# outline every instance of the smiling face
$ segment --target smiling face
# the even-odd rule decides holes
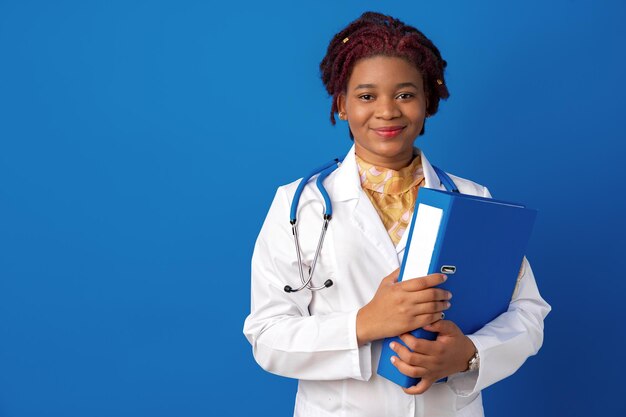
[[[383,56],[376,56],[359,60],[354,66],[348,82],[346,92],[338,97],[338,107],[340,114],[344,114],[343,119],[347,119],[354,138],[356,154],[365,161],[375,165],[398,170],[410,164],[413,157],[413,144],[423,127],[427,106],[422,77],[418,69],[402,58]]]

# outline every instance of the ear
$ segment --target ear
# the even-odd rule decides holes
[[[337,104],[338,112],[341,113],[341,112],[345,113],[346,111],[345,105],[346,103],[346,98],[345,93],[341,93],[337,98]]]

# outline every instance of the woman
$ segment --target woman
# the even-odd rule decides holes
[[[442,319],[452,300],[449,292],[435,287],[446,278],[438,273],[420,279],[397,282],[398,269],[405,251],[406,233],[419,187],[444,189],[430,163],[413,142],[424,132],[424,120],[437,112],[439,100],[449,97],[443,74],[446,63],[435,46],[420,31],[386,15],[366,12],[334,37],[320,66],[323,82],[332,98],[331,122],[335,124],[335,113],[348,123],[354,144],[342,163],[324,182],[332,201],[333,213],[322,249],[314,269],[314,287],[331,280],[332,286],[320,291],[285,292],[284,286],[300,287],[300,275],[291,226],[287,223],[291,203],[299,181],[279,188],[256,243],[252,263],[252,308],[243,331],[252,345],[256,360],[268,372],[299,379],[295,416],[483,416],[481,390],[515,372],[527,357],[536,353],[543,341],[543,320],[551,308],[539,295],[530,266],[525,259],[518,278],[518,287],[507,311],[473,335],[464,335],[452,321]],[[298,225],[303,265],[313,265],[324,205],[317,189],[310,185],[303,190],[298,207]],[[399,335],[411,350],[395,343],[392,348],[398,355],[391,360],[403,374],[422,378],[419,384],[406,390],[375,374],[383,338]],[[487,188],[459,177],[451,176],[461,193],[490,197]],[[418,327],[440,333],[435,341],[419,340],[407,333]]]

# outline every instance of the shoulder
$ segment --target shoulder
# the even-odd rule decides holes
[[[282,204],[291,205],[297,190],[301,183],[304,178],[300,178],[289,183],[278,186],[276,191],[275,200],[279,200]],[[308,181],[306,186],[302,190],[300,197],[300,200],[305,200],[312,197],[316,193],[312,193],[312,188],[315,188],[315,181],[318,175],[315,175]]]
[[[281,193],[285,195],[292,196],[294,195],[297,188],[302,180],[302,178],[299,178],[291,182],[281,185],[277,188],[277,193]]]
[[[322,197],[320,194],[320,185],[317,184],[320,175],[325,175],[322,183],[322,187],[328,194],[331,200],[342,200],[348,197],[354,197],[354,193],[346,192],[352,189],[355,182],[360,188],[360,182],[356,165],[353,148],[351,148],[347,155],[342,158],[333,158],[326,161],[323,165],[319,166],[315,169],[310,170],[308,175],[304,177],[308,179],[305,185],[302,177],[296,180],[278,187],[277,194],[283,194],[290,203],[296,194],[299,202],[304,202],[312,200],[318,200]]]
[[[422,159],[422,164],[427,187],[443,189],[442,179],[437,171],[443,172],[453,181],[455,185],[462,194],[465,194],[490,198],[491,196],[487,188],[480,184],[465,178],[455,175],[443,170],[439,167],[435,167],[428,159],[420,149],[416,148],[416,152],[420,152]]]
[[[302,185],[303,177],[289,183],[277,187],[272,204],[271,205],[270,211],[280,213],[280,216],[284,217],[289,214],[290,218],[295,213],[291,213],[294,199],[297,199],[297,205],[299,213],[301,208],[306,207],[321,199],[315,183],[319,174],[316,174],[307,181],[298,194],[298,188]]]

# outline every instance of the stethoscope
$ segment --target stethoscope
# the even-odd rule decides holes
[[[303,285],[295,289],[288,285],[284,286],[284,291],[288,293],[297,292],[307,287],[310,291],[316,291],[331,287],[335,283],[330,279],[326,280],[322,286],[315,287],[311,283],[319,255],[321,251],[328,225],[332,217],[332,205],[327,191],[322,182],[335,170],[341,165],[342,159],[335,159],[314,170],[301,180],[295,192],[291,206],[290,213],[290,222],[292,229],[297,257],[300,278]],[[305,279],[298,233],[297,220],[297,211],[300,198],[304,188],[312,177],[319,174],[316,181],[316,185],[323,198],[325,207],[320,235],[312,264],[309,268],[307,280]],[[437,167],[432,166],[440,181],[447,191],[459,193],[458,189],[450,177],[442,170]]]

